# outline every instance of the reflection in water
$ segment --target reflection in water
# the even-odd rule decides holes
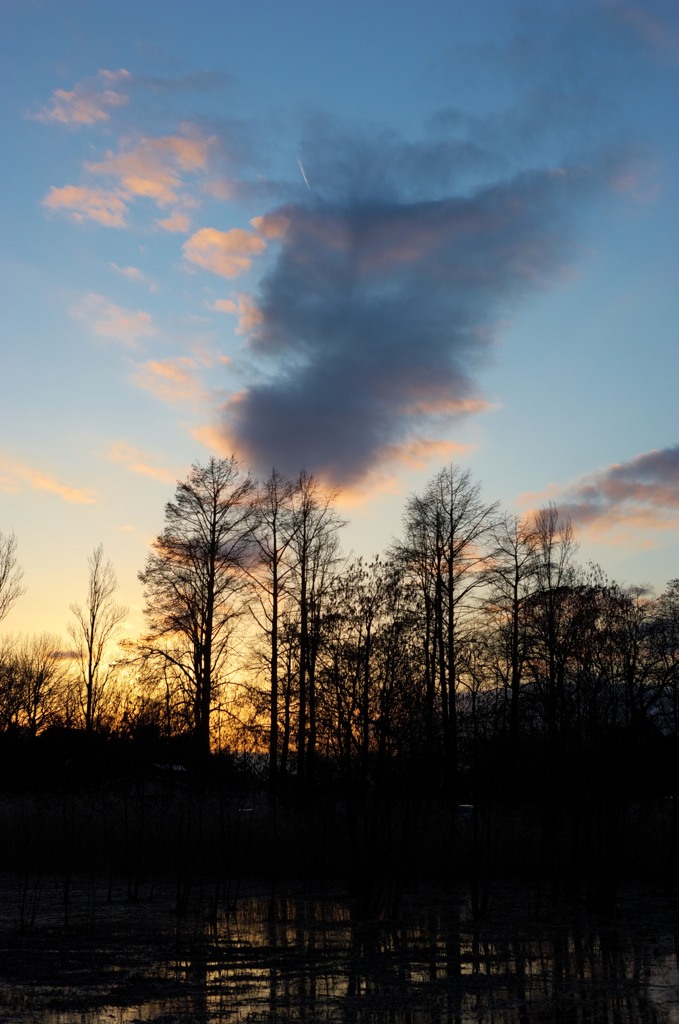
[[[679,976],[677,968],[677,936],[667,929],[609,927],[603,928],[531,925],[516,915],[498,915],[494,923],[480,927],[464,919],[464,904],[434,895],[409,907],[398,924],[353,922],[346,902],[297,896],[277,900],[275,920],[268,920],[268,900],[253,897],[239,900],[235,913],[215,918],[205,925],[204,905],[199,901],[162,944],[149,942],[132,972],[121,957],[117,969],[123,983],[94,990],[81,982],[78,990],[66,970],[41,1003],[29,986],[8,988],[0,994],[0,1018],[40,1024],[121,1024],[189,1021],[204,1024],[323,1021],[332,1024],[538,1024],[549,1021],[590,1024],[604,1020],[613,1024],[679,1024]]]

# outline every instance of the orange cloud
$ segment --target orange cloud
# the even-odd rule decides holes
[[[66,502],[76,504],[93,504],[96,500],[89,491],[63,484],[50,474],[21,462],[0,457],[0,488],[7,493],[19,493],[22,489],[22,484],[27,485],[32,489],[56,495]]]
[[[198,376],[196,360],[190,357],[179,357],[174,359],[148,361],[140,365],[133,377],[134,383],[167,404],[187,403],[204,404],[209,398]]]
[[[190,219],[187,214],[175,213],[169,217],[161,219],[156,222],[159,227],[166,231],[176,233],[188,233],[190,226]]]
[[[157,138],[145,137],[133,141],[124,140],[118,153],[108,152],[103,161],[85,164],[86,171],[91,175],[106,176],[115,181],[113,187],[106,189],[70,185],[59,188],[53,186],[42,203],[50,210],[65,210],[77,221],[89,219],[107,226],[124,227],[129,204],[135,198],[150,198],[160,209],[173,208],[169,216],[163,218],[157,224],[166,231],[188,232],[190,225],[188,211],[198,206],[197,200],[183,191],[185,174],[206,170],[214,137],[205,138],[187,125],[184,134]]]
[[[482,398],[457,398],[447,393],[428,395],[406,407],[404,411],[409,415],[437,416],[438,415],[451,416],[476,415],[490,411],[495,407],[492,403]]]
[[[208,164],[210,151],[215,141],[213,137],[206,138],[193,131],[187,126],[185,135],[158,137],[144,137],[138,140],[124,140],[118,153],[108,152],[102,162],[86,164],[86,168],[90,173],[117,178],[120,186],[128,196],[151,198],[159,207],[165,207],[181,201],[182,173],[204,170]]]
[[[227,458],[231,456],[235,449],[228,435],[222,428],[207,424],[192,429],[191,435],[204,446],[207,450],[220,456]]]
[[[396,474],[389,474],[375,470],[369,473],[363,480],[356,484],[342,487],[336,498],[337,507],[341,511],[355,511],[385,496],[400,497],[403,493],[403,488]],[[321,474],[319,478],[325,490],[329,492],[332,488],[332,482],[326,479]]]
[[[85,322],[93,333],[101,337],[110,338],[129,346],[136,346],[141,338],[157,336],[158,332],[149,313],[143,310],[130,310],[111,303],[103,296],[92,293],[85,296],[79,306],[72,308],[71,312],[75,318]]]
[[[54,211],[66,211],[76,223],[91,220],[108,227],[124,227],[127,208],[124,196],[115,191],[75,186],[66,186],[59,188],[53,186],[42,202],[47,209]]]
[[[421,470],[435,460],[439,462],[449,462],[455,458],[467,455],[471,449],[471,446],[445,440],[420,438],[406,443],[386,446],[382,451],[380,460],[401,465],[413,469]]]
[[[148,456],[123,440],[113,443],[108,452],[108,457],[111,461],[122,464],[129,470],[138,475],[146,476],[164,483],[175,483],[177,475],[169,470],[152,464]]]
[[[402,476],[399,470],[406,469],[419,471],[424,469],[433,462],[440,464],[465,456],[470,452],[471,446],[466,446],[453,441],[420,438],[410,442],[385,446],[381,451],[377,461],[359,481],[348,486],[342,486],[338,498],[338,507],[346,509],[357,509],[386,495],[402,496],[404,487]],[[324,478],[322,470],[318,476],[329,490],[333,481]]]
[[[262,216],[253,217],[250,222],[255,229],[267,239],[280,239],[284,237],[291,223],[291,218],[281,211],[275,213]]]
[[[252,257],[262,252],[266,247],[266,243],[260,238],[244,229],[236,228],[224,232],[211,228],[202,228],[193,234],[183,245],[184,254],[187,261],[226,278],[233,278],[248,270],[252,264]]]
[[[57,89],[53,91],[50,105],[43,108],[32,116],[34,120],[57,123],[72,127],[88,126],[110,120],[109,109],[124,106],[128,101],[128,96],[113,87],[131,80],[131,73],[123,68],[116,71],[100,70],[95,79],[77,83],[72,90]]]
[[[263,322],[263,314],[255,304],[251,296],[246,293],[238,293],[236,301],[229,299],[217,299],[208,307],[217,312],[237,315],[238,319],[236,334],[247,334]]]

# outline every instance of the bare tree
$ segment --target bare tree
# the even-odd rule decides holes
[[[114,595],[118,588],[117,578],[111,562],[104,559],[103,545],[99,544],[88,560],[89,574],[87,598],[84,605],[74,603],[69,607],[76,620],[69,628],[69,634],[75,646],[75,657],[82,685],[81,702],[86,732],[91,733],[96,723],[110,669],[104,660],[106,652],[127,612],[126,608],[115,603]]]
[[[507,516],[498,520],[493,531],[494,545],[490,582],[491,586],[486,608],[492,627],[491,637],[497,641],[495,645],[499,672],[509,693],[509,711],[510,733],[513,742],[518,741],[520,726],[519,709],[520,693],[528,650],[528,634],[526,620],[526,604],[537,577],[536,540],[533,521],[528,517]]]
[[[279,715],[279,625],[285,593],[288,589],[292,568],[286,557],[298,526],[293,516],[294,506],[293,502],[295,485],[284,477],[274,468],[268,480],[260,487],[255,500],[254,538],[256,549],[253,577],[255,581],[256,603],[250,608],[255,620],[267,639],[270,689],[269,712],[269,785],[272,793],[276,791],[278,779]]]
[[[22,583],[23,571],[16,558],[17,539],[13,532],[6,537],[0,532],[0,621],[5,618],[14,603],[25,591]]]
[[[442,731],[445,779],[450,792],[454,794],[457,783],[458,735],[456,702],[460,656],[477,604],[475,594],[488,579],[488,554],[486,546],[497,517],[497,503],[487,504],[482,500],[480,484],[473,482],[470,471],[451,465],[441,470],[430,482],[423,496],[412,496],[407,503],[404,515],[406,538],[396,549],[396,555],[422,587],[427,619],[424,632],[431,646],[427,654],[428,700],[433,702],[437,682]],[[431,729],[433,710],[430,704],[428,714]]]
[[[547,729],[551,738],[555,739],[562,734],[567,724],[567,673],[568,659],[575,642],[573,597],[579,584],[579,570],[575,560],[577,549],[570,520],[560,516],[557,508],[551,504],[540,509],[535,515],[530,539],[535,555],[535,585],[527,606],[530,648],[529,665],[536,684],[543,694]]]
[[[21,722],[33,736],[57,719],[61,708],[66,672],[63,654],[59,637],[45,633],[38,635],[20,639],[16,655],[16,666],[20,687],[21,709]]]
[[[186,482],[178,483],[174,501],[165,505],[165,530],[153,542],[153,549],[139,578],[144,587],[149,634],[142,641],[143,649],[170,665],[183,692],[191,728],[201,756],[208,756],[210,749],[210,720],[218,687],[230,653],[234,622],[245,606],[248,582],[242,567],[251,550],[252,497],[256,486],[249,476],[244,475],[237,459],[233,456],[228,460],[211,458],[207,465],[194,464]]]
[[[299,610],[299,710],[297,726],[297,775],[300,780],[311,779],[315,764],[317,733],[316,700],[316,666],[320,637],[323,604],[327,596],[329,586],[340,562],[338,532],[345,524],[334,509],[335,491],[324,495],[317,480],[311,475],[302,470],[293,492],[294,506],[292,515],[291,558],[294,580],[294,600]]]
[[[3,637],[0,641],[0,733],[16,728],[20,723],[22,703],[21,679],[16,651],[17,642],[15,638]]]

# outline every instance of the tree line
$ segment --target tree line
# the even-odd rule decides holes
[[[507,751],[506,778],[520,774],[520,752],[539,746],[551,756],[578,759],[619,737],[679,736],[679,580],[672,580],[660,596],[609,581],[597,565],[580,566],[571,524],[551,505],[524,519],[504,514],[496,503],[488,503],[468,470],[447,465],[405,503],[402,535],[372,561],[344,556],[339,545],[344,522],[336,509],[336,497],[305,472],[289,480],[275,470],[259,484],[231,457],[194,465],[165,508],[164,524],[139,575],[145,596],[145,634],[116,648],[126,610],[116,603],[117,578],[100,545],[90,558],[88,592],[83,604],[73,603],[68,651],[57,637],[5,638],[0,649],[0,732],[38,734],[57,724],[101,732],[189,738],[193,758],[206,761],[217,747],[245,748],[265,762],[270,792],[312,789],[330,776],[364,788],[383,775],[421,780],[429,791],[464,800],[483,774],[481,758]],[[0,618],[23,592],[15,536],[0,537]]]

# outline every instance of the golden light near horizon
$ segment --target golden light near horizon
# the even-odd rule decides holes
[[[676,141],[667,131],[676,76],[674,17],[660,8],[637,17],[619,5],[534,13],[527,21],[507,7],[449,9],[437,2],[421,25],[390,20],[391,53],[383,45],[384,6],[361,13],[366,51],[356,52],[342,11],[329,13],[340,64],[321,60],[329,30],[319,13],[267,10],[272,32],[257,37],[242,11],[229,12],[230,50],[216,46],[224,12],[184,33],[180,9],[170,4],[157,43],[187,70],[175,75],[155,52],[133,48],[137,11],[123,2],[120,25],[105,8],[82,17],[80,32],[93,43],[74,52],[67,13],[51,12],[39,27],[15,11],[8,28],[18,62],[4,112],[10,164],[5,200],[9,362],[0,479],[0,531],[16,530],[30,590],[3,625],[7,631],[64,631],[87,554],[102,541],[116,566],[127,606],[142,606],[137,577],[174,485],[197,459],[236,452],[261,479],[276,465],[292,476],[304,467],[340,493],[347,516],[346,547],[370,557],[399,535],[404,501],[449,459],[473,469],[488,493],[513,511],[551,499],[571,515],[585,555],[625,582],[642,579],[661,591],[677,558],[674,304],[677,296],[668,275],[676,254]],[[520,35],[532,57],[516,65],[514,45]]]

